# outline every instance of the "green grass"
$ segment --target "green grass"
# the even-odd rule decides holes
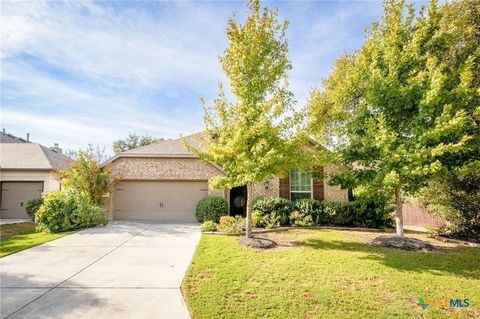
[[[0,226],[0,257],[1,257],[35,246],[39,245],[44,243],[64,236],[72,232],[49,234],[35,231],[35,224],[31,222],[1,225]]]
[[[391,318],[419,318],[439,318],[480,318],[480,249],[472,247],[443,247],[433,252],[409,252],[370,246],[364,242],[376,234],[347,231],[321,230],[291,230],[272,239],[293,243],[291,246],[267,251],[255,250],[239,245],[235,237],[212,235],[203,235],[186,276],[182,289],[193,318]],[[458,309],[433,305],[423,312],[416,303],[419,296],[428,299],[470,298],[471,307]]]

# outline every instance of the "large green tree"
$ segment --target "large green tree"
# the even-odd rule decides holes
[[[384,4],[384,11],[381,21],[373,24],[367,32],[364,44],[354,53],[341,56],[336,62],[331,73],[323,82],[323,88],[313,92],[309,102],[309,115],[311,128],[318,139],[330,145],[341,162],[349,165],[350,169],[336,175],[334,181],[338,184],[372,192],[382,191],[395,197],[396,211],[397,235],[403,238],[402,203],[402,194],[413,194],[433,177],[452,171],[459,173],[478,170],[480,155],[479,129],[480,111],[480,57],[478,13],[478,1],[462,1],[438,7],[435,0],[417,14],[412,4],[406,4],[401,0],[386,0]]]
[[[225,174],[214,177],[210,184],[215,188],[247,186],[246,236],[251,237],[251,220],[253,193],[253,183],[260,183],[276,174],[283,174],[296,163],[300,141],[295,134],[295,127],[299,119],[292,106],[292,94],[288,89],[287,71],[292,67],[287,57],[288,44],[285,35],[288,23],[277,22],[277,10],[261,9],[258,0],[250,0],[247,5],[249,11],[244,23],[237,22],[236,16],[229,20],[227,30],[229,45],[220,59],[221,66],[229,81],[231,91],[236,98],[233,102],[228,100],[222,85],[219,86],[219,94],[211,107],[204,105],[205,134],[200,139],[200,148],[194,148],[190,145],[185,145],[191,149],[203,160],[221,165]]]
[[[156,138],[148,135],[140,136],[132,132],[127,138],[118,140],[113,143],[113,149],[116,154],[129,150],[143,146],[155,143],[159,141],[163,140],[163,138]]]

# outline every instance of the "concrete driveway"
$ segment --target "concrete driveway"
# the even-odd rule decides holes
[[[0,259],[1,309],[1,318],[190,318],[180,291],[181,284],[200,237],[199,226],[191,224],[184,224],[115,222],[104,227],[88,229]]]

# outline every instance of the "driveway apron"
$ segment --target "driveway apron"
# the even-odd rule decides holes
[[[0,280],[1,318],[155,318],[190,318],[180,290],[181,284],[200,237],[199,226],[192,224],[181,224],[130,222],[115,222],[103,227],[87,229],[56,240],[0,259]]]

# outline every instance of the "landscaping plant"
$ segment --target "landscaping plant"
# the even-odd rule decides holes
[[[253,202],[253,211],[261,214],[264,218],[264,223],[268,224],[272,227],[268,227],[270,228],[277,227],[288,224],[288,217],[290,213],[293,209],[293,205],[291,201],[287,199],[279,197],[265,196],[258,196]]]
[[[32,219],[43,203],[43,198],[35,198],[27,201],[26,200],[25,206],[25,210],[30,217],[31,215]]]
[[[227,202],[224,197],[218,196],[209,196],[200,200],[196,207],[196,216],[197,220],[201,223],[208,221],[212,221],[218,223],[222,215],[223,216],[228,215],[229,211]]]
[[[203,222],[200,227],[202,232],[215,231],[217,231],[217,227],[218,225],[214,221],[208,220],[204,222]]]
[[[480,242],[480,172],[473,172],[462,176],[451,174],[435,180],[429,183],[420,193],[419,198],[429,211],[441,217],[447,223],[435,231],[438,235]]]
[[[67,190],[49,191],[45,196],[43,204],[35,215],[35,222],[37,225],[37,230],[51,233],[62,232],[100,225],[105,225],[107,221],[106,215],[104,210],[91,204],[90,199],[83,194],[75,191]]]
[[[106,195],[110,194],[112,184],[107,173],[98,162],[94,160],[91,154],[80,150],[77,154],[77,160],[65,171],[61,171],[62,185],[65,189],[74,190],[82,195],[87,197],[92,204],[98,206],[106,205],[108,198]]]
[[[245,229],[245,220],[243,217],[236,215],[238,216],[232,217],[234,216],[222,216],[218,225],[217,228],[218,231],[223,232],[229,234],[238,234],[242,233]]]

